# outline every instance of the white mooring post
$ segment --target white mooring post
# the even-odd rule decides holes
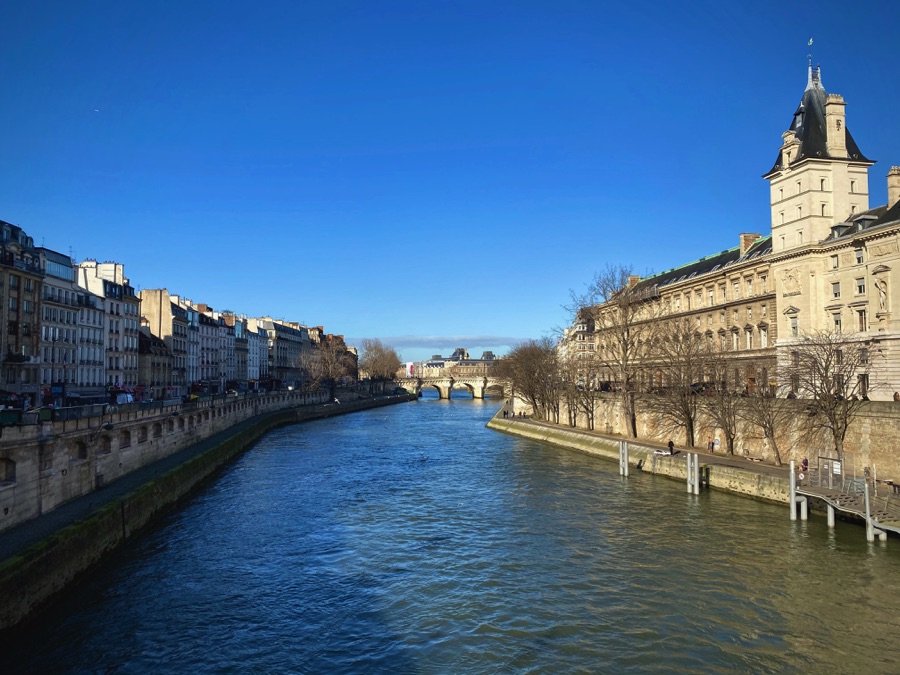
[[[623,444],[623,473],[624,477],[629,477],[629,451],[628,440],[622,442]]]
[[[699,482],[698,459],[698,455],[695,453],[688,453],[686,458],[687,476],[687,490],[688,494],[699,494]]]
[[[789,496],[790,518],[791,522],[797,520],[796,507],[795,460],[791,459],[789,465]]]
[[[835,509],[831,504],[827,504],[827,524],[829,528],[835,528]]]
[[[697,453],[694,453],[694,466],[692,475],[694,483],[693,482],[694,489],[693,493],[696,495],[699,495],[700,489],[700,479],[699,456]]]
[[[865,518],[866,522],[866,538],[868,542],[874,542],[876,534],[881,541],[886,541],[887,537],[886,531],[876,528],[871,516],[869,488],[868,483],[868,479],[864,479]]]

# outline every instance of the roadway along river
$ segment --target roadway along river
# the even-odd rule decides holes
[[[806,524],[789,522],[787,509],[719,493],[690,497],[681,483],[640,474],[620,480],[615,464],[484,429],[498,401],[426,400],[285,428],[271,433],[182,509],[111,560],[31,626],[3,655],[4,668],[27,672],[487,673],[640,672],[900,672],[900,541],[867,545],[862,527],[842,523],[830,534],[820,516]]]

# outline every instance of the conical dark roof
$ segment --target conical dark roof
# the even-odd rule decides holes
[[[789,128],[800,142],[800,152],[791,162],[795,163],[810,158],[874,163],[862,154],[846,125],[844,125],[846,156],[835,157],[829,154],[827,147],[827,135],[825,117],[825,106],[827,94],[821,82],[820,69],[809,66],[808,83],[799,106],[794,114],[792,122]],[[780,150],[775,163],[766,176],[782,169],[782,155]]]

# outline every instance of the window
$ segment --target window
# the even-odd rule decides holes
[[[838,256],[836,255],[831,255],[830,258],[830,265],[831,269],[838,269],[839,265],[838,260]]]
[[[859,396],[864,399],[867,398],[867,395],[869,383],[868,378],[868,374],[858,374],[858,388]]]
[[[798,321],[797,317],[790,317],[790,329],[792,337],[798,337],[799,333],[798,325]]]
[[[752,278],[748,277],[747,279],[746,277],[746,286],[747,296],[750,297],[753,293],[753,289]]]
[[[760,348],[768,348],[767,333],[767,327],[759,327],[760,339]]]
[[[737,324],[739,319],[738,318],[738,309],[733,309],[732,323]]]
[[[850,184],[850,190],[851,194],[856,192],[856,181],[851,179]]]
[[[865,278],[858,278],[855,280],[856,286],[856,294],[865,294],[866,290],[865,283]]]
[[[834,313],[833,316],[833,322],[834,332],[839,333],[841,332],[841,326],[842,326],[840,313]]]
[[[798,232],[798,244],[803,244],[804,242],[804,235],[802,230],[801,230],[799,231]],[[798,218],[799,216],[799,206],[798,208]]]
[[[868,327],[867,324],[867,313],[865,309],[857,310],[858,330],[861,332],[866,331]]]
[[[676,298],[675,299],[675,311],[680,311],[681,307],[681,301],[680,297]]]
[[[861,248],[857,248],[856,250],[855,248],[855,256],[856,264],[860,264],[864,262],[863,250]]]
[[[10,297],[8,300],[9,309],[12,313],[13,312],[17,311],[18,307],[17,299],[14,297]]]
[[[33,280],[29,278],[24,279],[24,288],[25,292],[32,292],[33,288]]]
[[[720,287],[721,295],[721,300],[724,301],[726,300],[726,287],[723,283]]]
[[[821,203],[821,216],[825,216],[827,215],[826,210],[826,203]]]
[[[739,282],[734,280],[733,285],[733,299],[737,299],[740,298],[740,289]]]
[[[714,291],[711,287],[709,290],[708,288],[708,298],[709,304],[711,307],[714,303]]]
[[[748,307],[747,310],[747,318],[748,322],[753,320],[753,312],[752,307]]]
[[[696,294],[696,305],[698,308],[702,306],[702,291],[697,289]]]
[[[840,286],[840,282],[835,282],[831,284],[832,288],[832,294],[833,298],[839,298],[841,297]]]
[[[860,355],[860,364],[869,364],[869,352],[868,348],[862,347],[864,348],[860,348],[859,357]]]
[[[761,307],[761,315],[764,319],[767,315],[767,307],[764,303]]]
[[[710,326],[711,326],[713,322],[713,318],[712,314],[709,314],[707,318],[707,325]]]
[[[736,330],[732,332],[732,349],[736,351],[739,350],[739,336],[737,331]]]
[[[761,275],[760,278],[760,282],[763,295],[764,294],[768,292],[767,289],[767,276],[765,275]]]
[[[746,347],[749,351],[753,349],[753,334],[752,330],[746,330]]]
[[[823,178],[821,178],[820,181],[820,189],[821,191],[825,191],[826,187],[826,180]]]
[[[19,276],[11,274],[9,277],[9,289],[18,289],[19,285]]]

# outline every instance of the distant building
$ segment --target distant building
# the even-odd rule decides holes
[[[38,310],[44,275],[40,254],[34,245],[33,239],[20,228],[4,221],[0,221],[0,313],[0,327],[4,339],[2,392],[0,396],[6,405],[20,405],[26,401],[33,405],[39,403],[39,317]]]
[[[106,358],[106,387],[112,393],[119,392],[134,393],[138,383],[138,337],[140,330],[140,301],[124,272],[124,265],[113,262],[99,263],[93,260],[86,260],[76,265],[76,280],[78,285],[102,299],[105,312],[104,319]]]

